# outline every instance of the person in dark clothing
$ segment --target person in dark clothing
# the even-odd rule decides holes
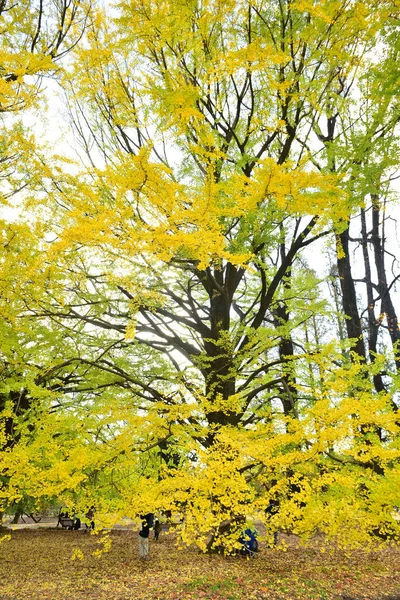
[[[149,514],[142,515],[140,516],[142,520],[145,520],[150,528],[154,527],[153,526],[154,520],[154,513],[147,513]]]
[[[253,556],[257,552],[259,547],[257,537],[258,533],[256,529],[248,527],[242,534],[239,539],[239,541],[242,545],[242,548],[240,550],[240,554],[244,556]]]
[[[66,525],[63,525],[63,520],[66,520],[70,518],[68,512],[64,511],[61,511],[58,516],[57,528],[59,524],[60,525],[63,527]]]
[[[145,559],[149,559],[149,539],[150,527],[148,522],[145,517],[141,515],[142,522],[140,531],[139,532],[139,557]]]
[[[89,510],[85,516],[87,520],[88,518],[90,522],[89,525],[86,522],[86,528],[90,530],[94,530],[95,526],[94,519],[94,506],[91,506]]]
[[[154,525],[154,532],[155,540],[158,541],[160,532],[161,532],[161,524],[158,518],[155,518]]]

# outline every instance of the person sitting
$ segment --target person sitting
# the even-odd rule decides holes
[[[258,540],[256,539],[258,534],[257,530],[249,527],[240,535],[239,542],[243,545],[239,551],[242,556],[248,556],[252,557],[258,551],[259,547]]]
[[[57,526],[60,525],[63,527],[63,520],[69,519],[69,515],[68,512],[64,511],[60,511],[62,512],[59,512]]]

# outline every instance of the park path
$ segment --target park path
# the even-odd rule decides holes
[[[8,528],[12,530],[29,529],[40,529],[57,528],[57,525],[58,519],[55,517],[44,517],[38,522],[34,522],[30,517],[24,516],[24,521],[19,520],[18,524],[14,524],[11,520],[3,520],[2,527]],[[137,528],[137,524],[129,519],[126,519],[112,527],[113,530],[125,530],[123,531],[136,530]],[[83,524],[82,530],[86,529]],[[58,528],[61,529],[61,525]]]

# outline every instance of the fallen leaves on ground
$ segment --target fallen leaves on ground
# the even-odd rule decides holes
[[[94,556],[102,546],[101,535],[91,535],[83,531],[69,531],[50,529],[12,531],[11,539],[0,544],[0,600],[243,600],[363,600],[400,600],[400,546],[394,546],[369,552],[359,550],[348,552],[332,547],[322,552],[318,543],[306,548],[300,546],[294,537],[286,536],[287,550],[283,551],[263,547],[255,558],[210,556],[201,554],[194,548],[178,550],[173,532],[163,532],[159,542],[150,539],[150,561],[140,561],[138,554],[137,532],[116,530],[108,533],[112,541],[110,551]]]

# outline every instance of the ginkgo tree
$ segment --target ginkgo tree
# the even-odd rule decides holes
[[[39,225],[30,225],[29,211],[27,221],[16,223],[16,214],[25,212],[22,195],[29,188],[32,193],[41,179],[43,165],[38,144],[32,127],[27,124],[33,121],[35,110],[47,111],[42,83],[44,77],[55,77],[60,68],[58,63],[81,39],[90,12],[90,2],[70,1],[11,2],[5,0],[0,3],[0,197],[1,212],[0,228],[1,250],[0,261],[2,272],[0,287],[0,300],[2,316],[0,355],[1,373],[0,409],[4,426],[0,446],[3,450],[13,444],[15,436],[13,416],[34,411],[35,397],[44,394],[39,389],[47,378],[40,375],[40,365],[46,362],[43,346],[51,347],[51,332],[41,324],[37,323],[37,327],[24,321],[22,317],[26,304],[23,291],[27,282],[31,281],[39,244],[45,230]]]
[[[359,140],[374,145],[382,129],[395,141],[397,120],[396,85],[388,91],[384,110],[378,93],[362,94],[362,85],[370,71],[388,73],[399,11],[395,2],[271,1],[169,1],[132,0],[113,6],[111,13],[95,10],[83,44],[77,46],[64,78],[65,98],[77,138],[85,157],[79,171],[48,163],[41,182],[42,190],[30,193],[29,206],[47,216],[47,234],[41,241],[42,260],[36,275],[40,292],[27,303],[25,316],[65,331],[74,342],[65,350],[65,376],[73,376],[73,386],[58,386],[57,396],[35,422],[22,425],[20,441],[6,459],[14,498],[26,492],[38,498],[56,495],[82,511],[90,505],[117,518],[158,510],[175,510],[184,514],[180,537],[205,549],[235,550],[244,514],[265,520],[268,531],[289,530],[307,536],[319,530],[347,542],[364,542],[372,535],[395,538],[399,529],[392,512],[399,501],[397,382],[390,353],[374,352],[374,361],[357,351],[363,333],[336,338],[331,332],[336,319],[311,260],[322,253],[323,240],[342,239],[337,246],[339,262],[347,256],[343,241],[349,220],[372,191],[357,195],[357,176],[368,178],[369,165],[360,159]],[[358,311],[355,294],[349,300],[342,288],[341,306]],[[378,390],[373,379],[384,372],[389,384]],[[375,129],[361,126],[367,114],[376,115]],[[393,166],[393,160],[380,163],[382,178]],[[265,513],[271,502],[277,509],[271,517]]]

